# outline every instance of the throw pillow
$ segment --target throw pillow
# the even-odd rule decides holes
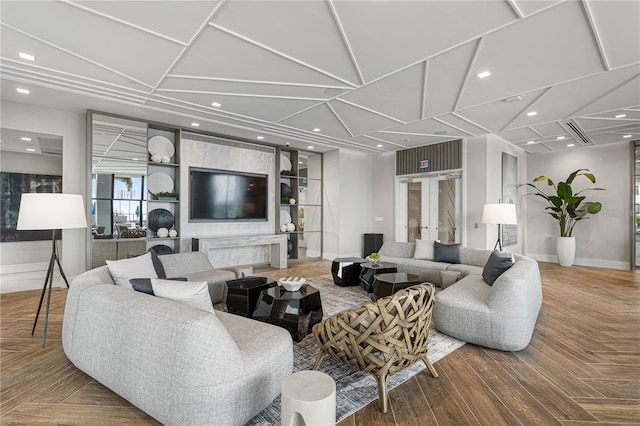
[[[456,264],[460,264],[459,255],[460,244],[443,244],[436,241],[434,244],[434,260],[437,262],[442,262]]]
[[[129,279],[133,277],[148,278],[158,278],[151,258],[151,253],[147,253],[133,258],[113,261],[114,260],[107,260],[106,262],[109,270],[116,284],[127,288],[132,289]]]
[[[178,282],[170,280],[151,279],[151,285],[155,296],[180,302],[195,308],[214,313],[212,301],[209,292],[207,282]]]
[[[128,280],[135,291],[142,292],[154,296],[155,294],[153,290],[150,278],[135,278]],[[170,278],[167,280],[176,281],[182,281],[186,282],[188,278],[184,277],[179,277],[175,278]]]
[[[150,253],[154,268],[156,272],[158,278],[163,279],[167,278],[164,268],[155,250],[149,250],[148,253]],[[128,259],[140,256],[140,254],[127,254],[127,259]]]
[[[435,240],[416,240],[416,244],[414,256],[415,259],[434,260],[435,256],[434,245]]]
[[[513,255],[510,253],[505,253],[495,250],[490,256],[483,269],[482,277],[487,284],[491,286],[501,274],[510,268],[514,262]]]

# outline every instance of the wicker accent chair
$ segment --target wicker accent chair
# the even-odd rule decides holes
[[[435,291],[434,284],[424,283],[400,291],[391,296],[385,297],[353,310],[347,310],[324,320],[313,327],[313,335],[320,350],[313,369],[318,369],[323,359],[327,355],[375,376],[378,384],[380,410],[386,414],[388,410],[387,377],[409,366],[419,360],[423,360],[434,378],[439,376],[427,357],[427,349]]]

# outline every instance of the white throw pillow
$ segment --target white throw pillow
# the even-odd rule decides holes
[[[416,240],[416,245],[414,254],[414,258],[417,259],[430,260],[434,260],[435,257],[434,252],[434,240]]]
[[[151,253],[147,252],[146,254],[128,259],[115,260],[107,260],[106,262],[110,272],[116,284],[133,290],[133,289],[128,279],[135,278],[158,278],[152,260]]]
[[[195,308],[214,313],[213,305],[209,293],[207,282],[188,282],[167,280],[155,279],[151,279],[151,285],[155,296],[180,302]]]

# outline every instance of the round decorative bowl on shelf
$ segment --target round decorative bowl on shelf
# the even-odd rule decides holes
[[[298,277],[286,277],[279,280],[279,284],[285,288],[285,290],[294,292],[299,290],[306,281],[304,278]]]

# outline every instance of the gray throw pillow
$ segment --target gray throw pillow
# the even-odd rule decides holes
[[[459,256],[460,244],[443,244],[436,241],[434,243],[434,260],[437,262],[442,262],[456,264],[460,264]]]
[[[501,274],[510,268],[514,262],[513,255],[509,253],[500,252],[496,250],[490,256],[483,269],[482,277],[487,284],[491,286]]]

